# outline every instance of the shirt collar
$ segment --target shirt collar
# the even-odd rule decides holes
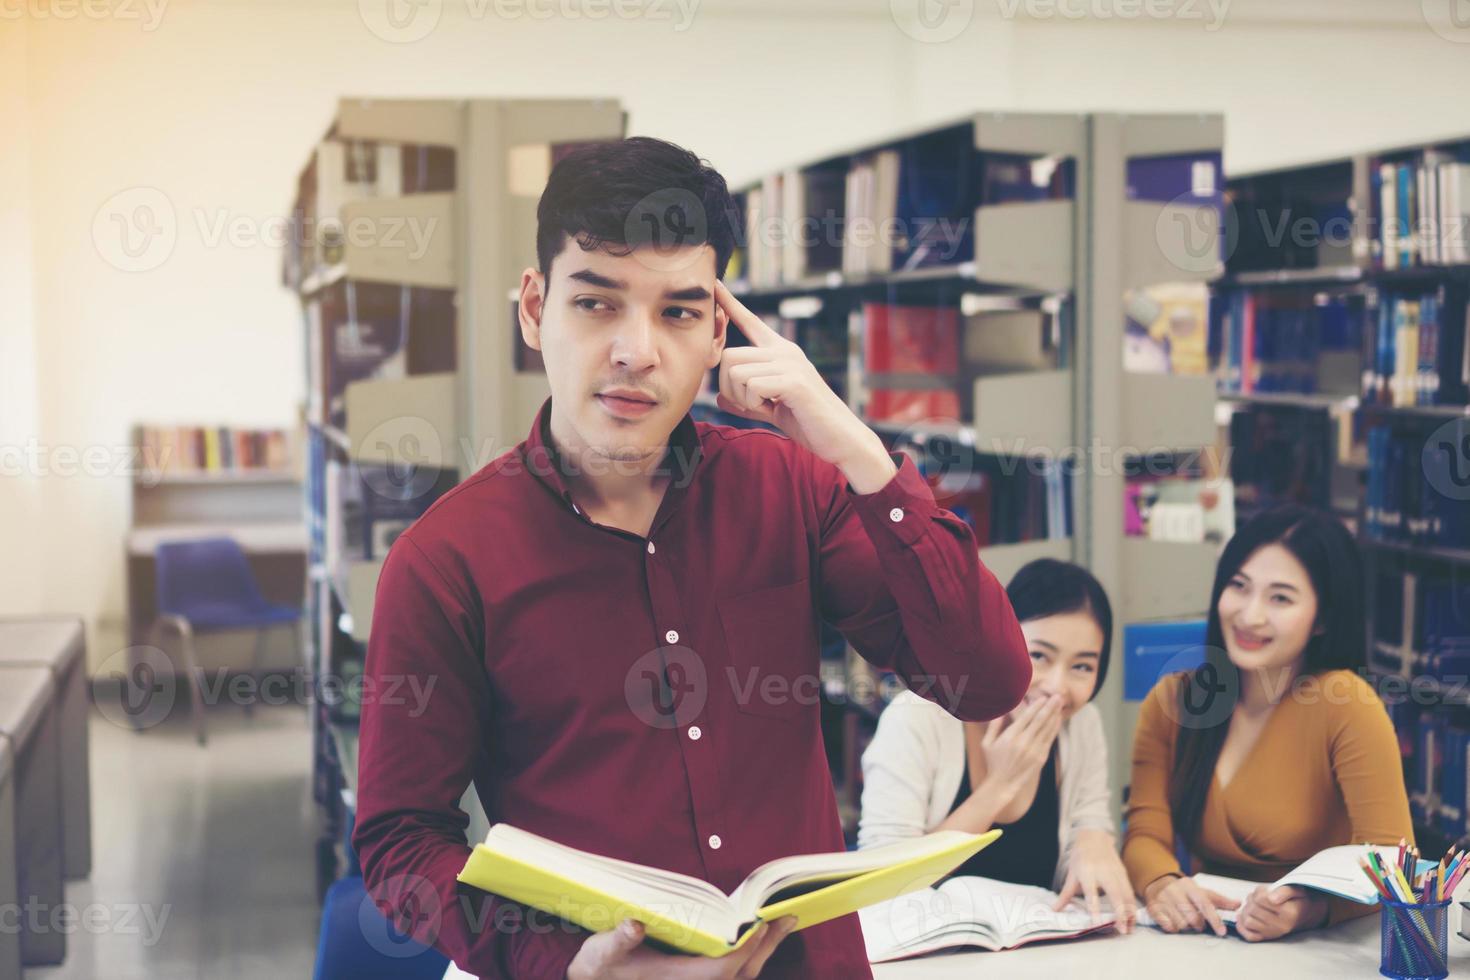
[[[522,455],[528,470],[551,491],[575,509],[567,477],[576,473],[573,463],[557,452],[550,430],[552,398],[548,397],[541,408],[522,447]],[[692,418],[687,412],[671,433],[664,463],[665,472],[672,477],[668,495],[678,494],[689,485],[703,453],[698,431]]]

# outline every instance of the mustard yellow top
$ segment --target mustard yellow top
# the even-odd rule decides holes
[[[1198,871],[1263,882],[1275,880],[1323,848],[1352,843],[1397,844],[1401,838],[1412,842],[1412,827],[1397,741],[1387,711],[1371,686],[1350,670],[1338,670],[1300,678],[1271,712],[1250,751],[1225,789],[1213,779],[1205,802],[1199,844],[1191,851]],[[1133,885],[1139,893],[1162,875],[1182,872],[1173,849],[1174,829],[1167,798],[1177,727],[1180,674],[1162,679],[1144,701],[1136,730],[1123,859]],[[1375,908],[1332,897],[1328,924],[1371,912]]]

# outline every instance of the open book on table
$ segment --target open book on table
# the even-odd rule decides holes
[[[1370,850],[1376,850],[1387,866],[1396,862],[1397,848],[1384,845],[1353,844],[1330,847],[1319,852],[1274,882],[1266,883],[1204,873],[1194,874],[1193,879],[1202,887],[1243,903],[1252,891],[1264,884],[1272,888],[1293,885],[1318,891],[1328,895],[1367,905],[1378,904],[1380,900],[1377,891],[1359,866],[1359,861],[1365,859]],[[1223,922],[1232,923],[1236,921],[1237,910],[1220,909],[1219,913]],[[1416,870],[1422,872],[1434,866],[1434,862],[1421,860]]]
[[[918,891],[859,911],[869,960],[874,963],[907,958],[945,949],[974,948],[997,951],[1037,942],[1069,939],[1112,928],[1115,920],[1112,912],[1102,914],[1095,922],[1083,904],[1077,900],[1059,912],[1052,910],[1059,896],[1048,889],[971,876],[950,878],[939,886]]]
[[[945,831],[866,850],[789,856],[761,864],[728,896],[703,879],[590,853],[502,823],[492,826],[483,844],[476,845],[458,877],[460,882],[554,914],[593,931],[607,931],[627,917],[643,922],[647,936],[683,952],[718,957],[740,947],[758,921],[794,915],[800,930],[931,885],[1001,835],[998,829],[979,835]]]

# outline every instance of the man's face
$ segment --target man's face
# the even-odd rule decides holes
[[[662,456],[671,432],[688,411],[706,373],[718,364],[724,347],[726,318],[714,303],[715,257],[708,244],[669,250],[637,249],[622,257],[599,250],[586,251],[571,240],[552,263],[548,281],[533,269],[522,274],[520,325],[526,344],[542,353],[553,398],[552,432],[567,450],[631,464]]]

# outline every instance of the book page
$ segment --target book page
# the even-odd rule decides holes
[[[942,831],[873,848],[855,851],[794,855],[769,861],[754,870],[730,896],[732,903],[746,916],[766,905],[773,895],[802,885],[827,884],[929,855],[972,839],[974,835],[953,831]]]
[[[898,959],[949,948],[970,946],[996,951],[1034,942],[1075,937],[1113,923],[1114,916],[1107,912],[1094,923],[1084,904],[1077,900],[1060,912],[1052,911],[1059,895],[1047,889],[971,876],[950,878],[938,887],[922,890],[858,911],[870,962]]]

